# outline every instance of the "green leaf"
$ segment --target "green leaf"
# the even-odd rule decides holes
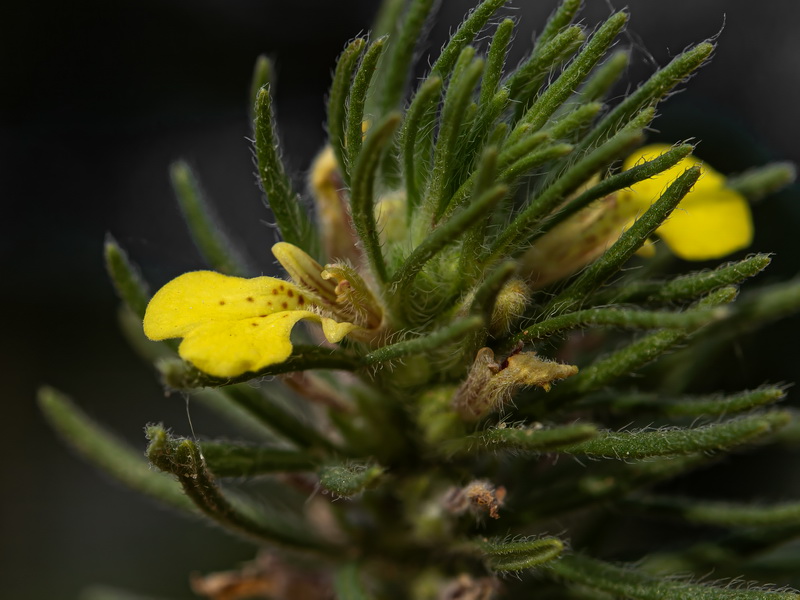
[[[433,13],[437,0],[412,0],[396,35],[391,35],[389,39],[390,45],[385,67],[381,69],[380,78],[375,82],[381,89],[381,97],[379,117],[397,108],[406,92],[409,77],[412,71],[415,50],[419,41],[423,39],[422,33]]]
[[[349,562],[337,569],[333,581],[334,592],[337,600],[370,600],[370,596],[367,593],[361,581],[359,565],[353,562]]]
[[[260,181],[269,206],[275,218],[283,240],[302,248],[311,255],[315,255],[317,246],[316,233],[304,209],[301,205],[299,196],[295,193],[280,156],[280,149],[273,119],[272,102],[269,85],[260,89],[256,95],[255,114],[255,150]]]
[[[581,310],[554,317],[528,326],[521,332],[512,338],[510,345],[520,342],[527,344],[565,330],[592,325],[611,326],[632,329],[651,329],[674,328],[690,331],[707,324],[724,319],[732,313],[729,307],[722,306],[713,308],[674,312],[666,311],[651,311],[632,309],[608,308],[600,308]]]
[[[327,106],[327,126],[330,144],[337,159],[341,173],[348,181],[351,166],[345,156],[345,135],[347,112],[347,101],[351,88],[353,76],[366,43],[365,38],[357,38],[349,43],[337,60]]]
[[[373,365],[410,355],[438,349],[442,346],[455,341],[463,336],[484,326],[484,322],[482,318],[474,316],[456,321],[439,329],[428,335],[416,337],[411,339],[382,347],[362,357],[363,365]]]
[[[243,277],[252,274],[252,269],[248,267],[246,262],[235,248],[235,244],[222,228],[219,219],[206,199],[194,174],[187,163],[179,161],[171,165],[170,174],[172,185],[182,212],[196,246],[209,265],[215,270],[225,274]]]
[[[381,283],[386,282],[388,276],[384,259],[381,249],[375,216],[375,182],[377,169],[380,164],[381,156],[400,122],[401,116],[394,112],[370,129],[352,173],[351,188],[351,207],[353,224],[361,242],[374,276]]]
[[[690,396],[674,398],[663,398],[656,394],[621,394],[609,393],[606,397],[580,403],[581,405],[600,406],[606,405],[615,412],[650,412],[672,417],[697,417],[735,414],[777,402],[786,396],[786,390],[780,386],[765,386],[754,390],[749,390],[730,395],[714,395],[695,397]]]
[[[740,261],[723,264],[713,270],[696,271],[665,281],[639,281],[613,288],[596,296],[594,301],[600,304],[610,303],[639,302],[668,303],[685,300],[691,300],[721,287],[739,284],[763,271],[772,261],[769,254],[756,254]]]
[[[762,528],[785,527],[797,528],[800,524],[800,502],[791,502],[769,505],[758,505],[663,496],[644,496],[631,499],[625,503],[632,507],[661,515],[673,516],[695,524],[734,528]]]
[[[601,121],[581,143],[579,150],[584,151],[594,146],[604,137],[614,132],[621,126],[628,122],[644,107],[653,106],[665,96],[676,86],[682,82],[708,59],[714,48],[712,44],[704,42],[684,52],[671,61],[668,65],[657,72],[630,94],[607,115]]]
[[[772,433],[790,421],[790,414],[784,411],[772,411],[764,414],[744,417],[717,424],[688,429],[680,428],[655,430],[608,432],[602,432],[595,438],[569,446],[559,448],[560,452],[626,460],[675,455],[687,455],[699,452],[721,451],[756,440]]]
[[[118,244],[111,234],[106,234],[104,250],[106,269],[118,295],[129,309],[141,319],[144,315],[150,297],[150,293],[147,284],[142,277],[137,266],[130,261],[127,254]]]
[[[407,199],[407,207],[409,220],[414,213],[421,200],[420,190],[425,182],[430,165],[432,146],[432,129],[429,125],[433,118],[433,111],[440,98],[443,81],[440,77],[432,76],[425,80],[419,88],[405,114],[401,135],[402,160]]]
[[[316,469],[316,461],[306,454],[297,451],[266,447],[258,445],[248,445],[223,442],[202,442],[200,445],[202,454],[210,471],[217,477],[248,477],[270,473],[308,471]]]
[[[384,468],[377,465],[359,464],[347,463],[349,464],[333,464],[322,467],[319,473],[320,484],[327,490],[338,496],[348,498],[354,496],[375,485],[384,472]]]
[[[606,52],[627,22],[629,16],[624,12],[618,12],[605,21],[586,44],[582,50],[554,82],[549,85],[526,112],[515,129],[516,132],[523,124],[535,131],[542,127],[559,107],[570,97]],[[511,138],[516,135],[512,131]]]
[[[519,571],[540,566],[559,557],[564,549],[564,544],[560,539],[553,537],[542,537],[536,539],[510,542],[498,541],[481,541],[477,543],[486,556],[489,568],[497,572]]]
[[[466,46],[471,43],[485,26],[497,10],[506,4],[509,0],[485,0],[474,9],[450,38],[432,67],[431,73],[446,79],[450,74],[456,63],[458,57]]]
[[[471,203],[442,222],[417,246],[390,280],[389,285],[396,286],[397,298],[405,298],[409,287],[413,284],[414,279],[427,263],[447,246],[456,242],[474,225],[481,222],[508,193],[508,188],[503,185],[496,185],[474,199]]]
[[[347,158],[345,177],[346,183],[352,183],[353,172],[362,149],[363,127],[365,118],[364,109],[372,80],[386,45],[386,38],[380,38],[371,43],[364,54],[356,71],[348,94],[344,144]]]
[[[555,226],[574,215],[594,201],[631,186],[638,182],[651,178],[675,165],[692,152],[693,146],[685,144],[673,148],[654,159],[640,163],[630,169],[606,178],[582,193],[568,203],[564,209],[556,213],[546,221],[540,231],[530,240],[533,242]]]
[[[727,180],[726,185],[752,201],[756,201],[782,189],[795,181],[796,177],[796,166],[791,163],[771,163],[764,166],[751,169]]]
[[[250,117],[251,123],[255,124],[255,106],[259,90],[265,86],[273,84],[274,71],[274,67],[271,60],[266,55],[262,54],[257,57],[255,62],[251,78],[250,95],[249,93],[250,103]]]
[[[548,452],[593,438],[598,434],[597,426],[589,423],[578,423],[570,425],[547,427],[526,427],[500,426],[487,429],[460,439],[449,440],[442,447],[447,454],[478,453],[506,450],[518,452]]]
[[[620,270],[633,255],[668,217],[690,190],[700,176],[700,169],[695,167],[688,170],[672,183],[657,201],[653,203],[641,217],[637,219],[603,255],[582,272],[580,276],[561,293],[552,300],[544,312],[550,314],[551,310],[560,310],[578,303],[587,295],[592,292]]]
[[[50,387],[41,387],[38,392],[38,400],[39,406],[50,425],[84,458],[125,485],[141,493],[180,510],[195,513],[195,508],[173,479],[151,470],[141,450],[134,449],[114,436],[95,422],[75,405],[68,397]]]
[[[541,190],[502,232],[495,241],[486,257],[485,261],[493,261],[509,254],[514,254],[527,247],[526,242],[535,235],[537,223],[556,209],[570,193],[577,189],[597,172],[627,152],[643,138],[643,129],[654,117],[653,110],[646,110],[609,140],[584,156]]]
[[[292,355],[282,363],[271,365],[257,372],[249,372],[236,377],[223,379],[209,375],[197,369],[190,364],[177,359],[162,361],[156,365],[161,373],[165,385],[173,389],[181,390],[205,387],[222,387],[250,381],[258,378],[314,369],[326,369],[352,371],[360,367],[355,357],[340,350],[332,350],[327,348],[312,346],[302,346],[295,343]]]
[[[248,504],[244,500],[228,498],[217,485],[212,475],[207,468],[199,446],[190,439],[171,437],[162,426],[152,425],[145,429],[149,440],[147,456],[156,467],[175,476],[186,494],[200,511],[227,530],[259,543],[273,544],[296,550],[302,550],[318,553],[328,552],[332,550],[297,523],[283,515],[268,515],[265,511]]]
[[[549,572],[556,578],[613,594],[618,597],[634,600],[664,600],[668,598],[679,598],[683,600],[797,600],[798,593],[751,589],[717,588],[708,585],[694,584],[682,580],[651,577],[628,566],[620,567],[578,554],[571,554],[549,564]]]

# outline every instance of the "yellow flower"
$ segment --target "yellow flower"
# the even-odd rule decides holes
[[[751,213],[747,201],[742,195],[727,187],[725,177],[695,157],[689,156],[665,171],[651,178],[638,183],[619,193],[619,202],[635,207],[637,214],[643,213],[677,177],[689,168],[698,165],[702,167],[702,173],[698,181],[670,217],[656,232],[673,253],[684,260],[705,260],[719,258],[746,247],[751,243],[753,232]],[[671,148],[665,145],[652,145],[643,148],[625,160],[623,167],[626,171],[640,162],[654,159]]]
[[[520,260],[520,271],[535,289],[573,274],[603,254],[660,196],[667,187],[688,168],[698,165],[702,167],[702,174],[695,185],[669,217],[655,232],[675,255],[685,260],[703,260],[719,258],[746,247],[751,243],[753,230],[749,206],[744,196],[725,186],[725,177],[691,155],[660,174],[596,201],[560,224],[539,239]],[[624,161],[623,169],[628,170],[640,162],[654,159],[672,147],[664,145],[650,145],[639,150]],[[653,246],[647,243],[639,252],[645,255],[653,253]]]
[[[312,312],[313,302],[307,294],[289,282],[269,277],[247,279],[228,276],[209,271],[196,271],[184,274],[169,282],[154,295],[147,307],[143,323],[145,335],[152,340],[184,338],[179,347],[179,355],[205,373],[219,377],[233,377],[285,361],[292,353],[291,330],[299,320],[308,319],[321,323],[327,341],[336,342],[358,327],[351,323],[340,323]]]

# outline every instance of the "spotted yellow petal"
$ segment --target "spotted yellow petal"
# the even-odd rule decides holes
[[[290,338],[292,328],[299,320],[308,318],[319,320],[320,316],[308,311],[293,310],[279,312],[260,317],[248,318],[235,321],[210,321],[194,328],[186,335],[179,347],[179,355],[205,373],[218,377],[234,377],[247,372],[254,372],[271,365],[283,362],[290,356],[293,348]]]
[[[307,299],[297,287],[285,281],[269,277],[260,277],[249,279],[228,276],[209,271],[196,271],[184,274],[169,282],[155,294],[148,305],[144,319],[144,332],[150,339],[157,340],[186,336],[194,329],[211,322],[227,322],[268,315],[277,312],[307,308]]]

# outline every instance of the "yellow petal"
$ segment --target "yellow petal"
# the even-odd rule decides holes
[[[752,241],[753,230],[749,206],[742,196],[730,189],[722,188],[714,191],[695,195],[692,202],[682,202],[675,210],[667,221],[657,230],[657,234],[664,240],[675,255],[685,260],[705,260],[722,257],[733,252],[747,247]]]
[[[144,319],[144,331],[148,338],[158,340],[185,336],[196,328],[212,322],[228,322],[254,317],[264,316],[281,311],[301,309],[308,304],[307,299],[300,290],[290,283],[270,277],[260,277],[249,279],[228,276],[209,271],[196,271],[184,274],[169,282],[155,294],[148,305]]]
[[[650,178],[637,183],[629,188],[629,192],[632,192],[632,200],[637,203],[640,209],[645,210],[658,199],[670,184],[688,169],[695,166],[699,166],[703,169],[700,177],[683,202],[689,202],[695,193],[719,189],[725,185],[725,177],[717,172],[700,160],[693,156],[688,156],[672,167]],[[627,170],[643,162],[655,159],[673,147],[666,145],[651,145],[642,148],[627,158],[623,164],[623,170]]]
[[[725,186],[725,177],[691,155],[659,175],[638,183],[620,193],[621,200],[634,206],[640,215],[657,199],[669,185],[687,169],[698,165],[702,167],[702,174],[697,182],[670,217],[656,232],[676,255],[685,260],[704,260],[722,257],[732,252],[745,248],[751,243],[753,232],[751,212],[746,199],[738,193]],[[628,169],[641,161],[652,160],[671,148],[665,145],[653,145],[641,149],[625,161],[624,168]]]
[[[291,330],[299,320],[307,318],[319,320],[319,316],[310,311],[283,311],[264,316],[233,321],[211,321],[192,329],[185,337],[179,348],[179,355],[202,371],[216,377],[234,377],[249,371],[254,372],[271,365],[283,362],[289,357],[292,351],[292,344],[290,338]]]
[[[324,336],[330,343],[336,343],[342,340],[347,335],[357,329],[361,329],[357,325],[347,322],[338,322],[329,318],[320,317],[313,315],[321,322]]]

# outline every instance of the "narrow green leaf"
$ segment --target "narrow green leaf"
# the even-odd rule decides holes
[[[696,524],[735,528],[800,527],[800,503],[792,502],[770,505],[755,505],[664,496],[645,496],[633,498],[625,504],[660,514],[678,517],[683,520]]]
[[[471,43],[485,26],[497,10],[506,4],[509,0],[485,0],[474,9],[450,38],[432,67],[430,72],[445,79],[449,76],[456,63],[458,57],[466,46]]]
[[[415,277],[429,261],[447,246],[459,240],[469,228],[484,219],[488,214],[508,193],[508,188],[503,185],[497,185],[486,191],[464,208],[455,212],[451,217],[441,223],[417,246],[390,280],[390,285],[396,285],[396,289],[399,296],[404,296],[406,291],[413,283]]]
[[[493,452],[499,450],[509,450],[513,452],[548,452],[593,438],[598,434],[597,426],[589,423],[577,423],[571,425],[547,427],[511,427],[507,426],[490,428],[462,438],[447,441],[442,448],[449,454],[476,453]]]
[[[668,217],[690,190],[700,176],[700,169],[695,167],[689,169],[671,184],[667,189],[633,225],[625,231],[615,243],[598,259],[583,271],[581,275],[549,304],[551,310],[561,310],[579,302],[619,271],[633,255]],[[550,314],[550,310],[545,309],[545,313]]]
[[[718,424],[688,429],[680,428],[645,431],[602,432],[595,438],[569,446],[559,448],[559,452],[623,460],[640,459],[663,456],[693,454],[698,452],[723,451],[758,439],[771,433],[787,424],[791,418],[788,412],[774,411],[758,415],[743,417]]]
[[[318,369],[326,369],[352,371],[357,369],[359,365],[356,359],[351,355],[342,351],[313,346],[305,346],[295,345],[293,353],[286,361],[269,366],[257,372],[249,372],[239,376],[225,379],[209,375],[200,371],[188,363],[177,359],[163,361],[157,365],[165,384],[172,389],[181,390],[205,387],[222,387],[250,381],[254,379],[299,371]]]
[[[587,126],[602,109],[602,104],[594,102],[581,104],[561,117],[552,124],[547,130],[553,139],[571,139],[579,137],[578,133]]]
[[[245,411],[252,417],[277,434],[301,448],[314,448],[333,449],[334,445],[311,425],[302,421],[288,410],[284,408],[275,400],[265,396],[262,392],[247,385],[240,384],[226,387],[219,390],[229,403]]]
[[[518,125],[525,125],[534,130],[541,128],[553,114],[574,92],[606,52],[627,22],[629,16],[624,12],[618,12],[605,21],[586,44],[582,50],[554,82],[550,84],[523,116]]]
[[[584,39],[583,27],[577,26],[572,26],[561,31],[544,45],[537,45],[527,60],[522,63],[507,79],[503,84],[508,88],[510,97],[515,102],[521,105],[521,110],[525,109],[546,78]]]
[[[690,331],[702,326],[728,317],[731,313],[731,308],[722,306],[702,310],[676,311],[649,311],[633,309],[603,308],[580,310],[555,317],[527,326],[525,330],[514,336],[510,344],[521,342],[527,344],[565,330],[592,325],[610,326],[633,329],[648,329],[675,328]]]
[[[215,270],[228,275],[247,276],[253,272],[237,250],[233,241],[224,231],[218,218],[205,196],[195,175],[187,163],[179,161],[171,164],[170,175],[172,185],[185,220],[196,246],[209,265]]]
[[[589,102],[599,100],[606,96],[625,70],[628,65],[630,56],[628,50],[622,50],[613,53],[605,62],[599,65],[589,77],[581,90],[579,94],[581,101]]]
[[[519,571],[537,567],[558,558],[564,550],[564,544],[560,539],[553,537],[543,537],[538,539],[512,542],[478,542],[479,547],[484,551],[489,567],[495,571],[502,572]]]
[[[684,300],[691,300],[721,287],[731,285],[736,285],[761,272],[771,263],[771,257],[767,254],[757,254],[738,261],[724,264],[713,270],[698,271],[679,276],[667,281],[639,281],[609,290],[596,296],[594,301],[601,304],[611,302],[617,303],[630,302],[638,302],[669,303]]]
[[[148,287],[135,264],[130,261],[127,254],[118,244],[111,234],[106,234],[104,250],[106,269],[118,296],[131,311],[141,319],[144,315],[150,296]]]
[[[261,88],[256,95],[255,148],[260,181],[269,206],[275,218],[283,240],[299,247],[312,255],[316,254],[316,234],[309,221],[308,216],[301,205],[299,197],[294,191],[281,159],[278,140],[273,119],[272,101],[269,86]]]
[[[796,168],[793,163],[771,163],[764,166],[751,169],[737,176],[727,180],[726,185],[752,201],[757,201],[771,194],[780,190],[794,182],[796,178]]]
[[[618,394],[610,393],[606,397],[588,401],[584,404],[593,406],[606,405],[614,411],[623,412],[650,412],[672,417],[695,417],[727,415],[743,412],[774,403],[784,398],[786,394],[785,389],[779,386],[766,386],[753,390],[749,390],[731,395],[713,395],[694,397],[663,398],[655,394]]]
[[[333,581],[334,590],[337,600],[370,600],[370,596],[367,593],[361,581],[359,571],[358,563],[350,562],[337,569]]]
[[[331,550],[309,532],[304,530],[284,516],[267,520],[263,512],[259,514],[255,508],[247,505],[242,500],[234,501],[226,497],[207,468],[199,446],[189,439],[171,437],[162,426],[149,426],[146,431],[149,442],[147,456],[156,467],[175,476],[186,494],[200,511],[229,531],[260,543],[274,544],[293,549],[311,551],[318,553]]]
[[[663,330],[643,337],[587,367],[582,369],[577,375],[562,383],[550,393],[550,399],[555,405],[558,397],[571,396],[581,396],[600,389],[620,377],[632,374],[641,367],[654,360],[687,337],[688,333],[681,330]]]
[[[693,146],[685,144],[673,148],[654,159],[638,164],[632,168],[604,179],[569,202],[565,208],[556,213],[544,223],[542,229],[534,236],[533,241],[557,225],[583,209],[595,200],[602,198],[620,190],[630,187],[636,183],[651,178],[675,165],[692,152]]]
[[[353,173],[362,149],[363,127],[365,118],[364,109],[372,80],[379,61],[385,49],[387,38],[379,38],[369,46],[363,56],[354,76],[347,100],[345,135],[345,150],[347,158],[347,167],[345,181],[352,184]]]
[[[421,200],[420,190],[430,167],[432,135],[432,124],[428,121],[433,119],[433,111],[439,100],[443,83],[441,77],[433,76],[424,81],[415,95],[406,113],[401,133],[401,142],[403,167],[407,198],[407,207],[409,219],[414,213]]]
[[[496,95],[498,86],[502,78],[506,57],[514,27],[514,20],[505,18],[498,26],[493,37],[488,50],[485,69],[481,84],[479,106],[482,111]]]
[[[134,490],[180,510],[195,513],[195,507],[171,478],[151,470],[141,450],[134,449],[114,436],[95,422],[75,405],[68,397],[50,387],[41,387],[38,392],[38,400],[39,406],[48,422],[64,439],[73,448],[84,458],[117,480]]]
[[[345,154],[345,136],[347,112],[347,100],[351,88],[353,76],[366,43],[365,38],[357,38],[348,44],[338,59],[335,69],[328,100],[327,115],[327,126],[330,143],[338,162],[341,174],[349,181],[350,166]]]
[[[322,467],[319,473],[320,484],[327,490],[338,496],[348,498],[354,496],[375,485],[386,469],[377,465],[349,464],[335,464]]]
[[[482,218],[465,232],[459,260],[459,271],[461,275],[461,284],[466,282],[471,283],[482,275],[478,263],[478,259],[484,243],[489,218]],[[498,154],[496,148],[490,146],[484,150],[475,172],[472,194],[472,198],[479,198],[491,188],[496,179]]]
[[[571,554],[549,564],[549,571],[554,577],[633,600],[663,600],[667,598],[679,598],[683,600],[798,600],[798,593],[751,589],[717,588],[707,585],[695,584],[677,579],[658,578],[643,574],[628,566],[620,567],[578,554]]]
[[[266,447],[258,445],[249,445],[220,442],[202,442],[200,446],[202,454],[210,471],[217,477],[249,477],[268,473],[308,471],[315,469],[317,465],[315,460],[308,455],[297,451]]]
[[[425,196],[425,215],[433,215],[435,221],[443,214],[449,203],[451,196],[449,188],[452,184],[452,176],[457,166],[453,160],[461,128],[465,118],[465,112],[472,98],[472,94],[483,72],[484,63],[482,59],[470,60],[475,51],[473,47],[466,47],[458,61],[468,63],[460,74],[455,73],[448,86],[445,96],[435,148],[432,169]]]
[[[542,31],[536,38],[536,52],[545,45],[572,22],[580,9],[583,0],[562,0],[560,4],[554,12],[550,15]]]
[[[390,46],[385,68],[376,82],[381,88],[380,116],[398,107],[406,91],[408,81],[413,66],[414,52],[419,41],[423,38],[422,34],[426,24],[433,13],[437,0],[412,0],[405,15],[397,35],[393,35],[389,38]]]
[[[581,143],[579,150],[583,151],[596,145],[605,136],[612,133],[623,124],[627,122],[644,107],[653,106],[698,68],[707,60],[714,48],[711,43],[701,43],[678,56],[665,67],[658,71],[613,109]]]
[[[425,336],[417,337],[380,348],[362,357],[363,364],[371,365],[391,360],[416,353],[422,353],[436,349],[484,326],[483,318],[472,316],[452,323]]]
[[[351,205],[353,224],[361,242],[374,276],[381,283],[385,282],[388,276],[384,259],[381,250],[375,215],[374,189],[377,169],[380,164],[382,154],[388,145],[401,119],[399,113],[393,113],[370,129],[352,173],[351,188]]]
[[[250,93],[249,95],[250,117],[251,123],[255,123],[255,106],[259,90],[265,86],[273,84],[274,68],[271,60],[266,55],[262,54],[257,57],[255,62],[251,79]]]
[[[536,224],[558,207],[569,194],[581,186],[597,172],[628,151],[636,144],[640,142],[643,136],[643,128],[654,118],[654,111],[646,110],[609,140],[579,160],[544,188],[496,239],[486,259],[490,262],[510,253],[514,253],[527,246],[525,242],[536,235]]]

